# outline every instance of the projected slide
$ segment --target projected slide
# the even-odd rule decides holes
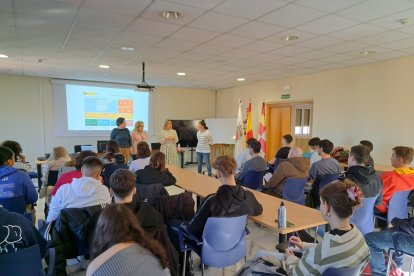
[[[112,130],[116,125],[116,119],[123,116],[126,120],[128,128],[132,129],[135,121],[139,120],[144,121],[146,128],[148,124],[148,105],[149,97],[148,93],[140,92],[130,89],[126,89],[90,86],[67,84],[66,90],[68,130]]]

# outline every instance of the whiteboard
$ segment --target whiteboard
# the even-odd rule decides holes
[[[235,144],[235,138],[237,118],[208,118],[206,119],[205,120],[206,124],[213,137],[214,143],[216,144],[220,143],[225,144]]]

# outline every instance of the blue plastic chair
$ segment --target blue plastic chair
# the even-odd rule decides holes
[[[367,263],[368,262],[364,262],[360,264],[357,264],[359,265],[352,267],[333,268],[328,268],[320,275],[323,276],[359,276],[361,272]]]
[[[202,275],[204,275],[204,265],[207,265],[215,267],[224,268],[235,264],[246,256],[246,225],[247,215],[236,217],[209,217],[203,230],[202,242],[188,232],[185,227],[181,226],[179,234],[181,251],[184,251],[184,261],[186,258],[186,254],[188,250],[192,250],[200,256],[202,267]],[[183,276],[185,271],[185,263],[183,266]]]
[[[266,172],[264,171],[247,171],[244,177],[242,186],[255,190],[261,190],[263,187],[263,178]]]
[[[11,253],[0,255],[0,275],[45,275],[42,269],[42,264],[39,246],[35,245],[30,247],[24,248]]]
[[[338,180],[339,176],[339,173],[335,173],[333,174],[325,174],[320,176],[319,186],[319,190],[321,190],[323,187],[332,182]]]
[[[375,202],[378,196],[373,196],[375,197],[363,198],[362,203],[362,204],[359,208],[355,209],[351,218],[350,222],[356,226],[361,232],[365,237],[365,233],[366,234],[374,231],[374,208]]]
[[[409,191],[403,191],[395,192],[392,196],[389,202],[388,208],[387,215],[382,215],[376,214],[375,217],[379,219],[384,220],[390,223],[392,219],[396,217],[399,218],[404,219],[408,217],[408,197],[411,191],[412,190],[407,190]]]
[[[293,202],[298,204],[305,205],[305,198],[304,191],[308,178],[288,178],[284,184],[283,187],[283,199]]]

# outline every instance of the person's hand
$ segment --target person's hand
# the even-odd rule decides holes
[[[294,246],[298,247],[299,249],[303,249],[303,243],[299,237],[295,236],[291,236],[289,239],[289,243]]]
[[[19,154],[18,156],[22,163],[26,163],[26,160],[24,155],[23,154]]]
[[[393,225],[391,221],[388,226],[388,228],[391,228],[395,226]]]
[[[288,249],[285,249],[285,254],[284,254],[286,259],[287,258],[290,256],[294,256],[293,252]]]

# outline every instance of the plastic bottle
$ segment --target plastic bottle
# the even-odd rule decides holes
[[[279,207],[278,212],[278,228],[281,229],[285,229],[287,224],[287,219],[286,208],[283,201],[282,201]]]

